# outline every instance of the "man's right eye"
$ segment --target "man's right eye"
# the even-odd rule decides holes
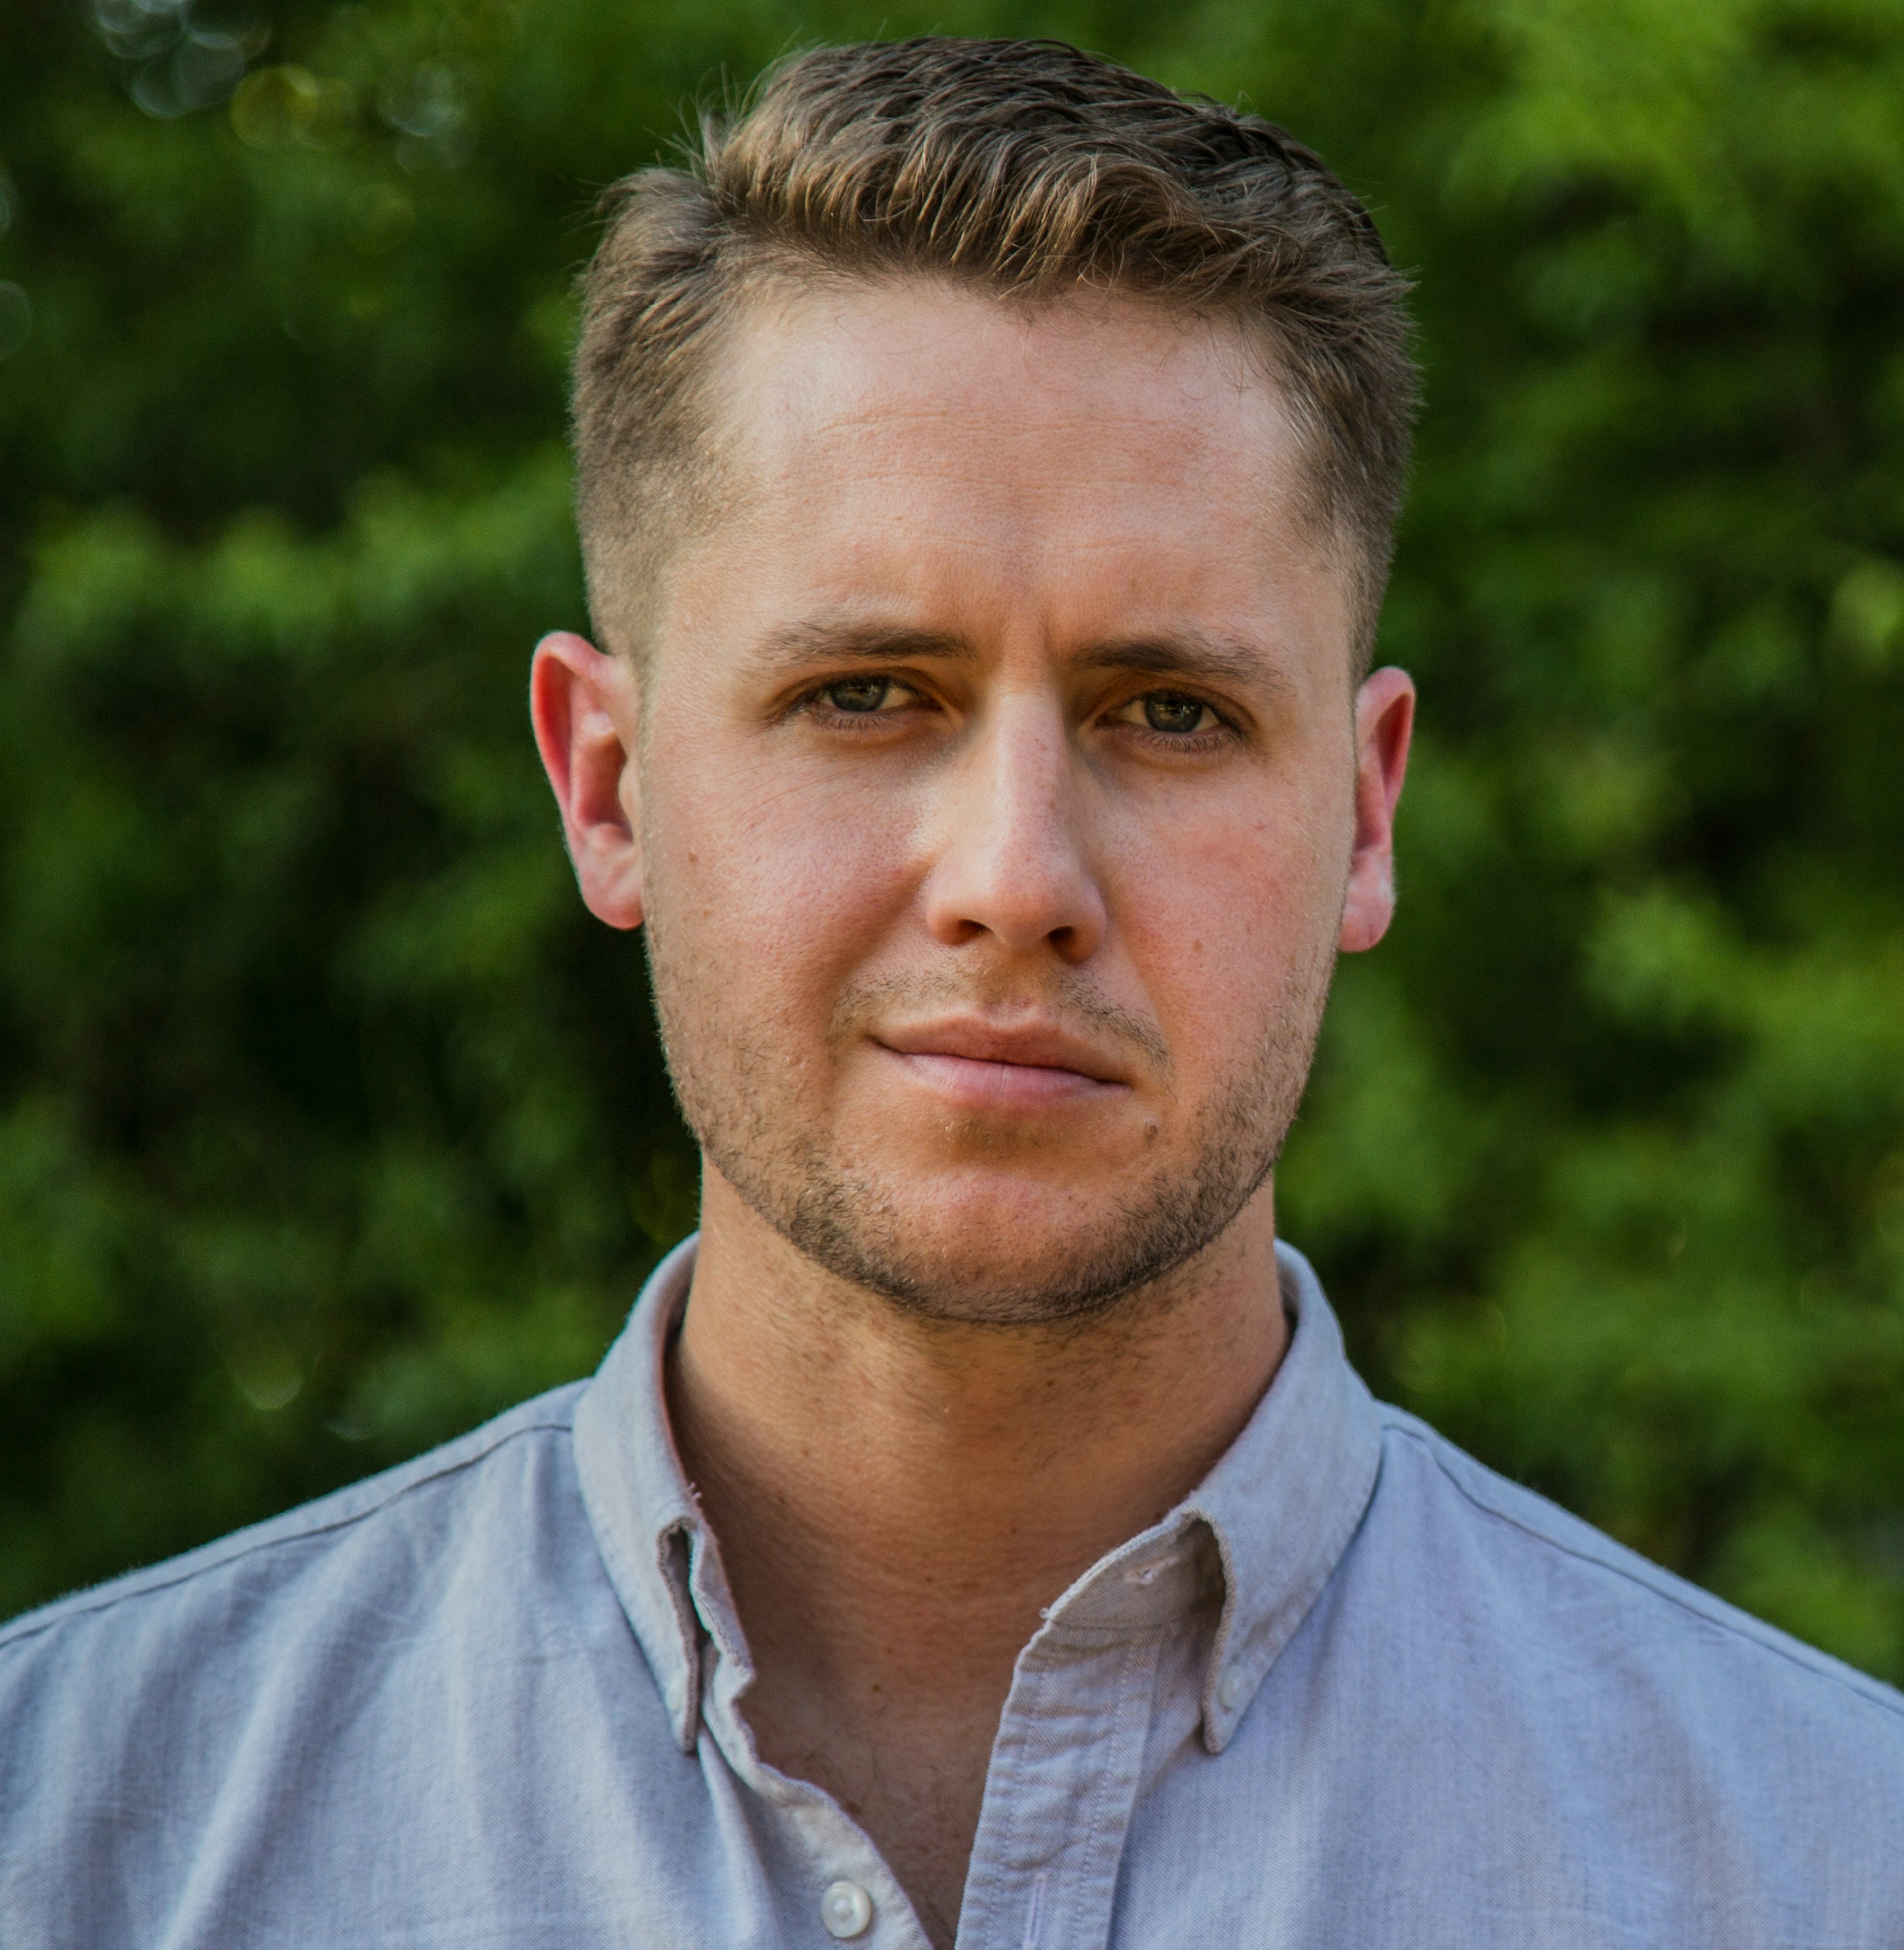
[[[842,712],[865,714],[878,712],[887,703],[894,688],[890,678],[867,678],[842,681],[826,686],[818,695],[829,706]]]

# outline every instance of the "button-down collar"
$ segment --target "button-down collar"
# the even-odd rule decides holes
[[[1382,1446],[1378,1410],[1345,1358],[1339,1329],[1308,1262],[1290,1246],[1277,1246],[1282,1303],[1293,1324],[1290,1344],[1273,1383],[1240,1436],[1201,1485],[1161,1522],[1100,1560],[1049,1608],[1041,1635],[1151,1631],[1217,1585],[1222,1604],[1202,1686],[1203,1739],[1212,1752],[1221,1752],[1277,1657],[1307,1613],[1352,1536],[1375,1484]],[[677,1740],[691,1750],[698,1733],[706,1640],[730,1697],[745,1689],[751,1668],[713,1540],[674,1445],[665,1408],[665,1352],[692,1286],[695,1241],[689,1239],[665,1258],[647,1283],[625,1329],[577,1407],[576,1456],[585,1503],[609,1574],[666,1700]]]

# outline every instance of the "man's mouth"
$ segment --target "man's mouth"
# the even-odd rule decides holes
[[[1130,1089],[1132,1080],[1128,1064],[1099,1045],[1054,1023],[1030,1023],[1006,1025],[963,1015],[880,1027],[871,1038],[876,1045],[898,1059],[917,1081],[970,1108],[1005,1111],[1039,1109],[1096,1098]]]

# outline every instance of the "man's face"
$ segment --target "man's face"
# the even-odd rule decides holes
[[[1301,453],[1278,394],[1229,328],[1174,319],[1139,301],[1092,297],[1034,310],[921,282],[779,294],[750,310],[721,359],[726,511],[676,557],[624,740],[638,755],[621,792],[669,1061],[710,1167],[789,1240],[838,1275],[941,1317],[1019,1321],[1088,1313],[1167,1271],[1212,1241],[1265,1183],[1305,1079],[1338,942],[1367,945],[1386,921],[1387,821],[1406,744],[1408,699],[1389,684],[1370,840],[1369,693],[1358,735],[1347,575],[1298,514]]]

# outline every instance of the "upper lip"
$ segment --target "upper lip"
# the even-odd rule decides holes
[[[1028,1067],[1066,1070],[1107,1083],[1128,1082],[1128,1068],[1106,1054],[1097,1045],[1053,1023],[1034,1022],[1007,1026],[960,1015],[880,1027],[874,1040],[900,1054],[941,1055]]]

